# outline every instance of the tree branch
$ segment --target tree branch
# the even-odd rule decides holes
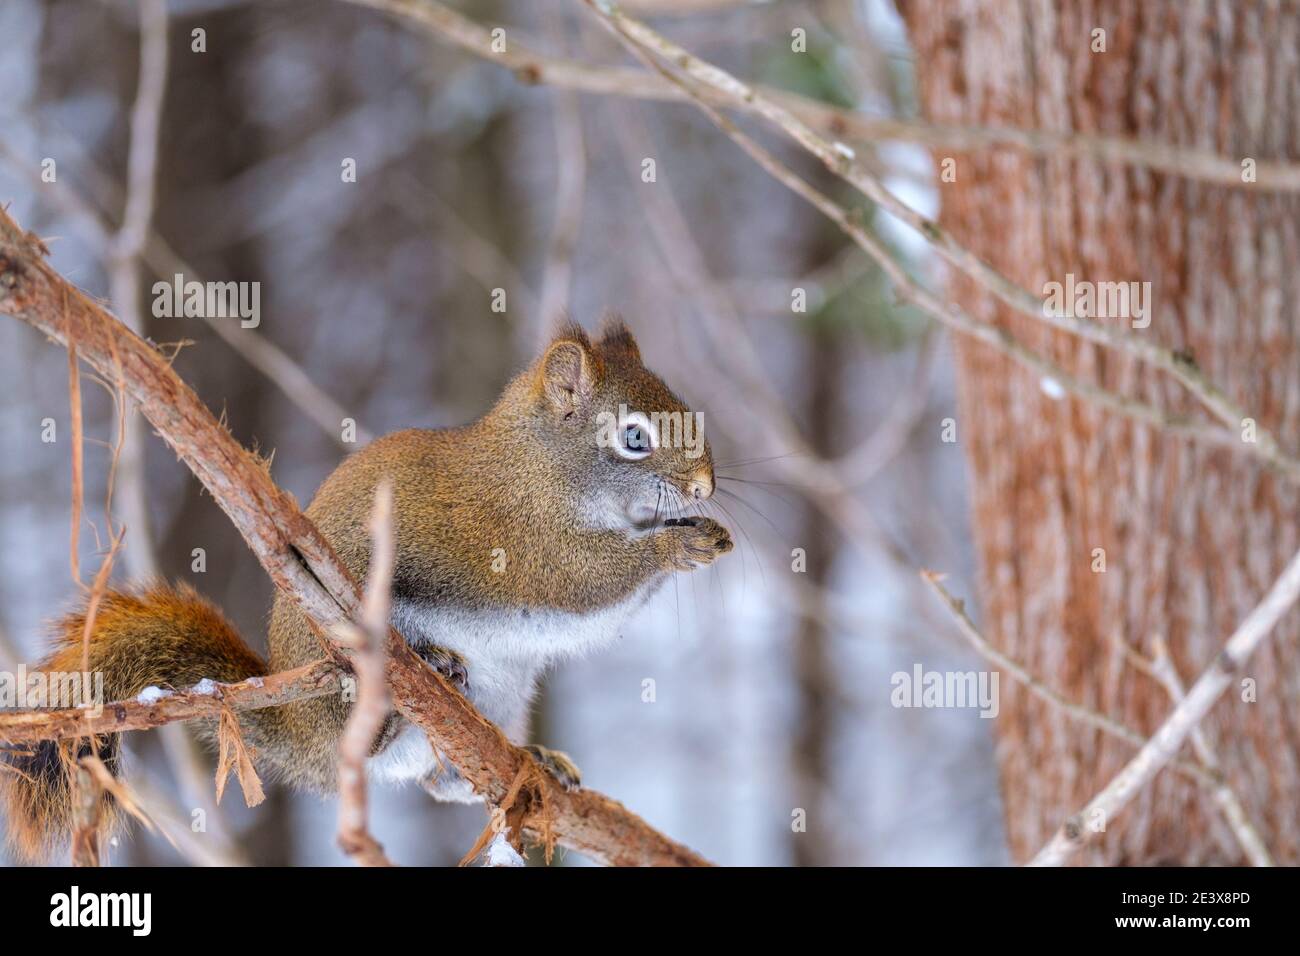
[[[1213,796],[1242,850],[1254,866],[1273,867],[1275,863],[1256,827],[1251,820],[1242,800],[1223,773],[1221,764],[1206,729],[1198,724],[1191,733],[1191,741],[1198,760],[1205,769],[1216,778],[1217,783],[1212,789]],[[1124,640],[1118,640],[1122,652],[1133,665],[1161,684],[1175,706],[1186,696],[1185,687],[1164,639],[1158,635],[1153,638],[1154,655],[1148,660]]]
[[[392,520],[393,494],[391,483],[386,480],[377,488],[371,520],[371,557],[362,610],[357,624],[346,629],[340,634],[356,651],[353,661],[357,679],[357,697],[339,744],[339,793],[338,840],[340,847],[361,866],[392,866],[381,846],[367,828],[368,809],[366,763],[390,713],[390,706],[384,674],[384,642],[391,614],[391,585],[395,554]]]
[[[1300,552],[1297,552],[1263,599],[1241,623],[1210,666],[1178,702],[1161,726],[1124,768],[1077,814],[1065,822],[1030,863],[1035,866],[1061,866],[1095,834],[1086,822],[1097,818],[1109,822],[1147,782],[1171,760],[1225,690],[1248,658],[1267,638],[1275,625],[1300,597]]]
[[[235,683],[212,682],[203,686],[176,691],[151,700],[139,699],[106,703],[99,713],[81,707],[73,708],[8,711],[0,715],[0,743],[27,743],[41,740],[81,737],[155,728],[176,722],[198,718],[216,718],[225,707],[237,710],[256,709],[339,692],[341,669],[334,661],[322,660],[292,670]]]
[[[1300,164],[1265,160],[1256,163],[1256,182],[1243,182],[1241,157],[1223,156],[1210,151],[1124,138],[1063,131],[1006,127],[970,127],[868,115],[771,87],[755,85],[763,97],[790,110],[827,135],[862,142],[885,140],[910,142],[957,152],[1010,146],[1037,155],[1062,155],[1147,168],[1166,174],[1232,187],[1300,193]],[[683,91],[646,70],[591,65],[538,52],[530,39],[519,40],[520,31],[510,27],[505,51],[494,52],[491,30],[434,0],[342,0],[353,5],[373,8],[408,20],[469,53],[511,70],[522,83],[552,85],[584,92],[660,101],[679,101],[686,98]],[[731,106],[748,113],[758,113],[751,103],[731,103],[717,94],[706,94],[713,103]],[[647,4],[625,4],[628,9],[642,10]],[[692,0],[702,4],[721,0]]]
[[[942,583],[944,575],[930,570],[922,570],[920,577],[947,607],[962,634],[975,651],[1018,681],[1032,694],[1075,720],[1093,727],[1137,749],[1145,744],[1146,738],[1136,731],[1112,718],[1066,698],[1043,682],[1018,661],[1001,651],[985,638],[966,612],[964,601],[952,595]],[[1203,766],[1176,759],[1172,761],[1171,767],[1212,791],[1222,782]]]
[[[1153,425],[1185,433],[1251,454],[1295,484],[1300,482],[1300,459],[1289,453],[1257,419],[1231,401],[1185,354],[1142,339],[1123,330],[1069,314],[1058,315],[1044,307],[1042,298],[1023,288],[954,240],[940,225],[899,200],[843,143],[827,140],[786,107],[722,69],[695,56],[640,22],[623,15],[610,0],[582,0],[630,51],[684,93],[709,118],[771,174],[834,221],[880,263],[902,294],[948,325],[979,338],[1092,402]],[[851,212],[803,181],[740,130],[712,104],[719,95],[727,106],[744,107],[771,123],[874,203],[915,230],[941,257],[1003,303],[1035,321],[1120,352],[1172,375],[1220,421],[1222,428],[1209,428],[1194,422],[1182,422],[1164,412],[1074,378],[1019,343],[1005,330],[973,319],[954,306],[945,305],[920,288]],[[1244,442],[1236,432],[1248,418],[1255,422],[1256,441]],[[681,78],[673,70],[680,70],[692,83]]]
[[[134,335],[99,305],[66,282],[46,263],[44,243],[21,230],[5,212],[0,212],[0,312],[15,316],[60,343],[76,342],[79,356],[108,379],[118,383],[133,397],[160,435],[194,473],[239,530],[275,584],[324,636],[327,651],[342,661],[348,653],[331,638],[334,628],[355,619],[360,606],[360,588],[315,526],[302,513],[294,500],[271,481],[265,464],[231,438],[157,351]],[[500,801],[532,755],[513,745],[440,676],[424,664],[395,630],[389,629],[387,675],[396,709],[421,728],[489,803]],[[528,818],[524,829],[536,840],[543,822],[554,832],[560,844],[606,863],[626,865],[705,865],[708,861],[659,833],[615,801],[587,789],[569,794],[539,768],[548,819]]]

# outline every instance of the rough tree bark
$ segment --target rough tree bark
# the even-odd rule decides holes
[[[1123,638],[1149,655],[1154,635],[1165,636],[1184,677],[1199,672],[1300,545],[1296,491],[1243,456],[1164,436],[1071,399],[1053,400],[1028,373],[983,345],[957,342],[961,441],[969,463],[984,618],[989,635],[1063,694],[1148,732],[1171,706],[1159,683],[1128,665],[1113,640]],[[1036,156],[1005,148],[955,154],[957,181],[941,185],[942,220],[955,237],[1030,290],[1067,278],[1151,282],[1152,324],[1142,334],[1189,353],[1218,382],[1293,446],[1300,422],[1300,200],[1261,189],[1233,189],[1086,159]],[[1108,2],[901,0],[916,50],[923,113],[932,121],[1125,135],[1263,161],[1300,157],[1300,7],[1279,3],[1112,0]],[[1300,863],[1300,818],[1294,806],[1300,783],[1300,615],[1293,610],[1245,673],[1257,682],[1257,703],[1230,692],[1205,721],[1228,773],[1278,863]],[[1132,755],[1129,749],[1005,684],[998,747],[1009,838],[1015,860],[1025,860]],[[1243,858],[1205,789],[1165,772],[1077,860],[1094,864],[1237,863]],[[968,281],[956,276],[951,291],[974,315],[1003,323],[1075,372],[1179,412],[1196,408],[1172,381],[997,307]],[[1106,52],[1092,52],[1095,28],[1105,29]],[[1097,548],[1105,549],[1105,573],[1092,570]]]

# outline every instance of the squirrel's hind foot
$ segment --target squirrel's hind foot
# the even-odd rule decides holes
[[[465,658],[456,651],[437,645],[424,645],[413,648],[422,659],[456,686],[463,693],[467,693],[469,689],[468,667]]]
[[[524,749],[534,756],[547,772],[568,791],[577,791],[581,785],[581,772],[568,755],[563,752],[534,744],[525,746]]]

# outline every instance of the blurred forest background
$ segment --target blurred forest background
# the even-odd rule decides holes
[[[155,206],[144,247],[142,333],[159,343],[183,343],[174,366],[243,443],[273,454],[273,477],[303,503],[348,450],[339,423],[351,416],[363,435],[461,423],[482,414],[562,309],[590,329],[608,309],[624,314],[649,364],[704,415],[717,460],[753,462],[725,470],[737,552],[713,568],[667,585],[612,650],[551,673],[537,709],[533,739],[570,752],[590,785],[624,802],[658,828],[722,864],[1005,864],[1051,832],[1040,824],[1011,853],[992,722],[973,709],[900,709],[890,705],[892,673],[985,669],[913,570],[946,570],[954,593],[976,594],[977,567],[963,443],[941,441],[944,420],[960,418],[952,340],[897,297],[878,267],[833,226],[749,160],[693,107],[531,85],[409,22],[343,1],[168,0],[166,94],[159,123]],[[141,49],[141,13],[161,4],[120,0],[4,0],[0,15],[0,199],[25,226],[51,239],[54,267],[119,310],[130,290],[107,242],[122,222]],[[923,112],[915,31],[888,0],[793,0],[760,4],[634,1],[625,7],[697,54],[744,77],[872,116],[914,118]],[[75,595],[68,572],[69,454],[67,442],[41,443],[42,418],[68,433],[67,356],[18,323],[0,322],[0,654],[32,661],[42,653],[42,624]],[[272,586],[227,520],[163,444],[139,426],[132,434],[114,505],[130,529],[117,580],[157,573],[187,581],[217,602],[260,650]],[[114,863],[339,864],[333,803],[270,787],[268,802],[250,812],[231,794],[182,854],[138,830],[109,855]],[[482,808],[438,805],[414,790],[375,792],[372,829],[398,863],[454,864],[483,826]],[[458,10],[533,47],[587,63],[633,63],[581,5],[565,0],[479,0]],[[212,788],[179,733],[127,734],[134,781],[187,822],[191,808],[209,806]],[[261,283],[261,326],[149,315],[150,285],[173,274]],[[854,148],[895,193],[926,215],[938,215],[941,184],[929,149],[896,141]],[[1097,746],[1075,755],[1086,769],[1040,799],[1036,820],[1061,820],[1132,751]],[[872,223],[925,286],[942,287],[933,254],[915,235],[878,215]],[[824,168],[778,136],[763,137],[781,157],[824,192],[848,196]],[[86,387],[87,436],[111,442],[115,412],[104,390]],[[103,502],[109,455],[103,444],[86,445],[87,503]],[[1044,606],[1028,600],[1026,616],[998,607],[999,634],[1028,626]],[[961,45],[936,23],[919,34],[932,58]],[[1237,616],[1236,604],[1212,615],[1201,662]],[[1148,707],[1134,719],[1149,729],[1168,703],[1147,685]],[[995,413],[968,391],[961,428]],[[1008,577],[990,543],[985,586]],[[807,574],[790,574],[794,548],[806,550]],[[95,567],[94,536],[84,534],[82,566]],[[57,159],[57,181],[40,181],[43,158]],[[1092,541],[1082,535],[1071,559],[1085,565]],[[792,29],[806,30],[806,52],[792,51]],[[807,811],[807,832],[791,830],[796,807]],[[339,176],[343,159],[355,159],[356,182]],[[791,309],[794,289],[806,290],[807,311]],[[204,30],[206,52],[192,52],[192,30]],[[205,549],[206,571],[192,571],[194,548]],[[507,310],[493,311],[493,290],[505,289]],[[644,679],[656,681],[656,701],[643,702]],[[834,461],[835,485],[812,462]],[[1294,516],[1294,494],[1273,506]]]

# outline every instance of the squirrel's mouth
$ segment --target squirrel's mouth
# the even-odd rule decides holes
[[[649,530],[659,525],[667,515],[660,514],[659,510],[654,504],[646,503],[640,503],[629,508],[627,515],[630,525],[636,530]]]

